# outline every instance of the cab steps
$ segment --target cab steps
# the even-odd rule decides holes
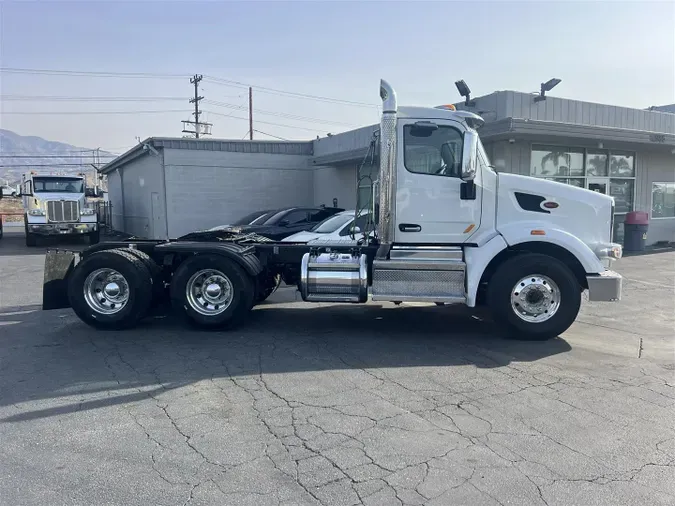
[[[463,251],[461,247],[434,246],[411,246],[393,245],[388,260],[374,260],[372,275],[372,301],[426,302],[459,303],[466,303],[465,277],[466,273],[466,264],[463,259]]]

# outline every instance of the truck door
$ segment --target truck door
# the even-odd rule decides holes
[[[437,123],[420,120],[399,120],[403,124],[398,133],[397,146],[397,182],[395,243],[443,244],[459,244],[467,242],[480,225],[481,207],[480,167],[475,178],[476,191],[475,199],[461,199],[461,174],[463,143],[463,130],[459,123],[446,121]]]

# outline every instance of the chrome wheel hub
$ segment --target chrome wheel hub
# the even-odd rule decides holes
[[[122,310],[128,303],[130,290],[128,283],[124,276],[113,269],[103,268],[94,271],[89,274],[86,279],[83,288],[85,301],[90,308],[94,311],[101,314],[115,314]]]
[[[197,271],[188,281],[186,288],[186,300],[188,304],[192,309],[201,314],[207,316],[215,316],[220,314],[226,310],[232,302],[233,298],[233,287],[231,282],[227,276],[219,271],[211,269]]]
[[[532,323],[539,323],[549,320],[556,313],[560,306],[561,298],[561,294],[559,289],[555,282],[546,276],[537,274],[533,274],[518,281],[511,291],[511,305],[514,312],[517,315],[524,321]]]

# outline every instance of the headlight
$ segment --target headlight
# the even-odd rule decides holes
[[[32,216],[44,216],[46,212],[41,209],[32,209],[28,211],[28,214]]]
[[[616,244],[612,243],[613,244],[606,245],[598,249],[596,253],[596,256],[601,259],[604,258],[609,258],[614,260],[622,258],[622,247],[620,244]]]
[[[86,216],[93,215],[95,214],[95,210],[90,208],[83,208],[81,211],[81,215]]]

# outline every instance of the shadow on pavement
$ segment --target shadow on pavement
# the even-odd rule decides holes
[[[97,331],[80,322],[69,309],[45,312],[21,308],[4,308],[0,315],[0,406],[24,403],[26,411],[4,418],[0,422],[15,422],[140,401],[182,386],[216,378],[258,377],[271,374],[369,369],[470,366],[481,368],[503,367],[513,362],[530,362],[569,351],[569,343],[559,338],[544,342],[524,342],[503,339],[491,322],[480,320],[464,307],[348,306],[344,305],[279,307],[271,304],[255,310],[248,324],[230,331],[204,332],[190,329],[168,317],[150,318],[137,328],[121,332]],[[452,392],[452,384],[443,386]]]

